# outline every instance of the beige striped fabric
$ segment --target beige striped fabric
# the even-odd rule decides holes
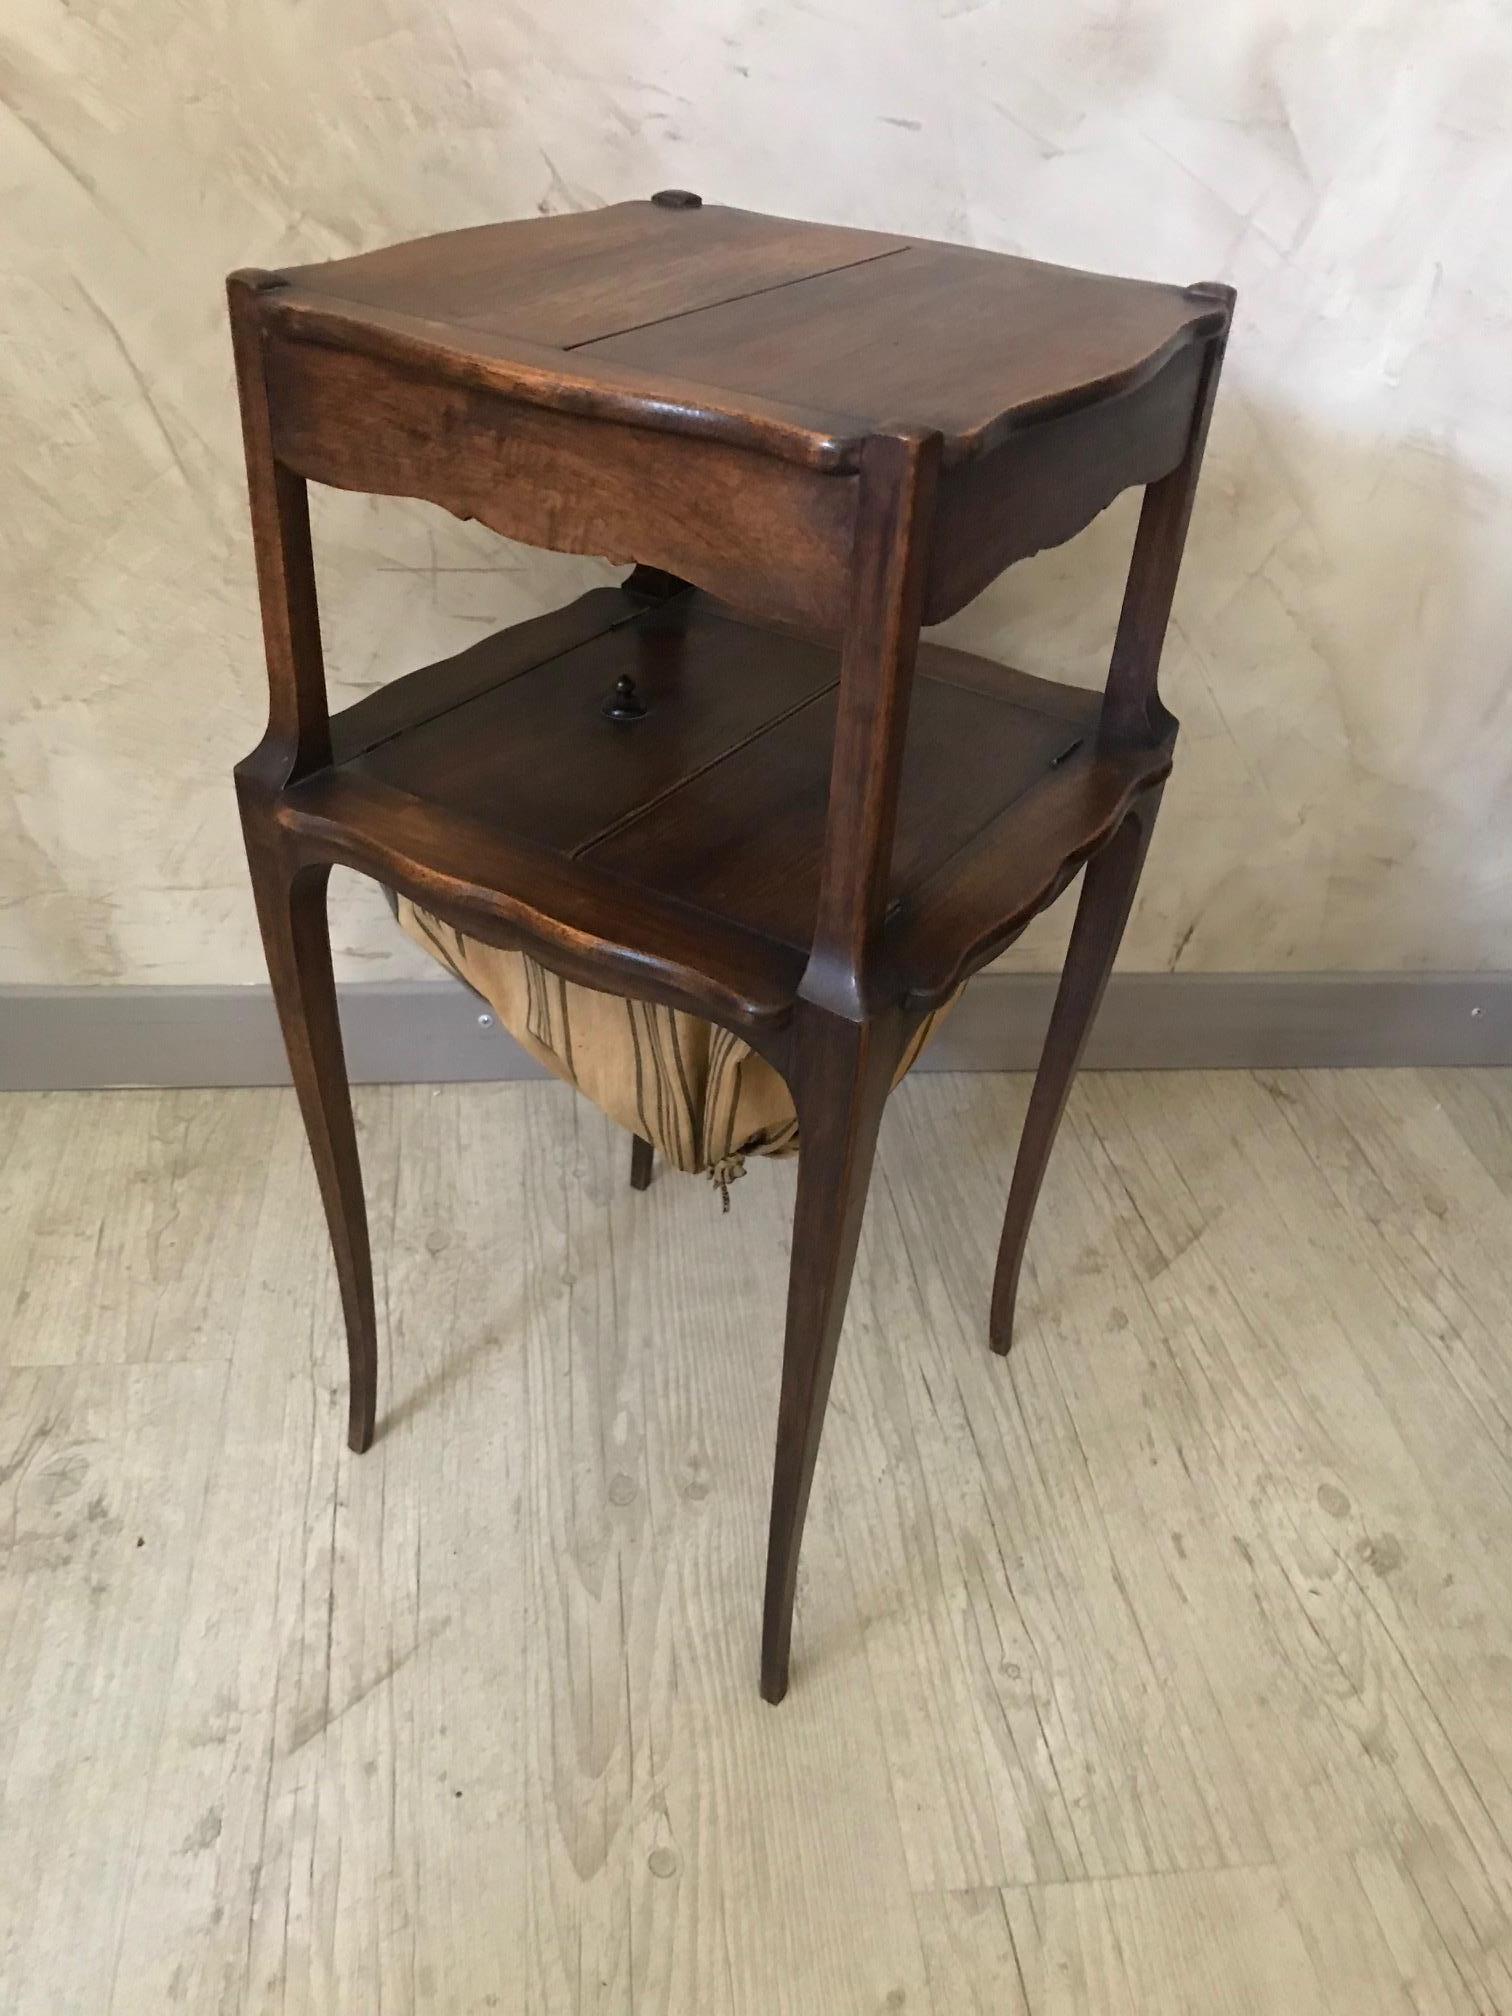
[[[735,1034],[692,1014],[658,1004],[625,999],[564,979],[521,950],[502,950],[469,937],[402,896],[397,901],[398,922],[410,937],[488,1002],[505,1028],[545,1067],[580,1091],[621,1126],[647,1139],[677,1170],[709,1174],[728,1199],[729,1182],[742,1173],[746,1155],[791,1155],[798,1147],[798,1127],[791,1094],[777,1070]],[[912,1042],[897,1077],[907,1073],[952,1003],[927,1018]]]

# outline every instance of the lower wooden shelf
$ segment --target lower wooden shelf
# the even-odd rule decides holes
[[[333,765],[284,793],[279,816],[341,860],[389,881],[462,928],[503,943],[526,942],[570,974],[590,947],[633,990],[756,1028],[786,1018],[806,962],[818,894],[839,662],[833,646],[756,625],[693,590],[655,604],[606,588],[398,681],[333,720]],[[1132,798],[1169,769],[1171,746],[1108,750],[1096,740],[1101,695],[1054,684],[927,641],[921,646],[910,716],[889,905],[880,952],[892,984],[912,1006],[932,1006],[1022,929],[1116,825]],[[645,712],[631,722],[606,719],[604,702],[627,675]]]

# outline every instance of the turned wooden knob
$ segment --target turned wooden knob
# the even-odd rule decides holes
[[[696,209],[702,206],[702,197],[694,192],[678,189],[670,189],[655,192],[650,199],[653,204],[659,207],[683,210]]]
[[[623,673],[617,681],[613,692],[603,701],[601,710],[606,718],[614,722],[631,722],[644,718],[648,710],[637,689],[633,676]]]

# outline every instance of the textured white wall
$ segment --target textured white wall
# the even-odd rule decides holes
[[[1167,663],[1166,689],[1186,733],[1128,963],[1210,970],[1512,966],[1508,641],[1512,627],[1512,12],[1502,0],[1059,0],[810,0],[789,6],[661,0],[198,0],[8,0],[0,35],[0,179],[5,219],[0,317],[0,679],[0,978],[42,981],[250,981],[261,975],[227,772],[262,729],[262,683],[220,279],[231,266],[312,260],[462,222],[583,206],[681,184],[747,207],[920,232],[1170,280],[1231,279],[1242,303]],[[593,565],[518,552],[425,508],[326,496],[316,507],[332,668],[339,699],[596,578]],[[953,627],[1036,670],[1098,676],[1133,520],[1121,505],[1075,544],[1019,569]],[[350,883],[337,911],[345,972],[366,977],[420,970],[372,893]],[[1064,924],[1046,924],[1012,956],[1026,966],[1053,960]]]

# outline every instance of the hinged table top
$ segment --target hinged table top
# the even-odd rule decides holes
[[[971,460],[1022,427],[1111,398],[1145,383],[1182,347],[1220,330],[1230,311],[1226,291],[1115,278],[925,239],[780,219],[669,193],[584,213],[480,226],[259,278],[276,292],[268,311],[287,333],[378,354],[545,405],[760,447],[817,468],[848,465],[865,437],[881,432],[939,432],[945,464]]]

